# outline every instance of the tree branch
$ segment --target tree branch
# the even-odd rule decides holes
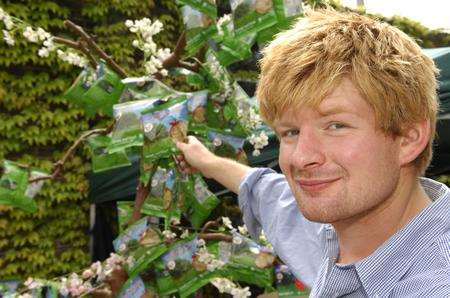
[[[64,21],[64,23],[67,28],[79,36],[86,43],[88,48],[94,53],[100,57],[117,73],[123,78],[128,77],[128,76],[124,69],[117,64],[111,57],[98,46],[90,35],[85,32],[82,27],[79,26],[69,20]]]
[[[198,236],[199,239],[202,239],[206,241],[211,240],[219,241],[232,242],[232,236],[221,233],[200,233]]]
[[[54,169],[52,175],[43,176],[27,181],[31,184],[42,180],[55,179],[60,178],[62,173],[64,164],[66,163],[69,158],[73,155],[75,151],[82,142],[87,138],[92,135],[97,134],[107,134],[112,130],[112,125],[106,128],[95,129],[88,131],[84,132],[72,145],[67,151],[61,159],[54,163]]]
[[[189,63],[181,60],[182,55],[186,46],[186,32],[184,31],[178,39],[175,47],[172,54],[169,57],[163,61],[162,65],[164,69],[169,69],[175,67],[182,67],[195,72],[199,72],[198,71],[200,65],[196,62],[197,63]]]

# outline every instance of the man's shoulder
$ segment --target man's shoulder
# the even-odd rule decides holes
[[[450,265],[447,268],[435,269],[423,271],[421,273],[402,280],[398,282],[389,296],[396,297],[450,297]]]

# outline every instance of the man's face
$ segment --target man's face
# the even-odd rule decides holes
[[[280,151],[279,162],[293,192],[303,215],[311,221],[333,223],[354,218],[368,212],[392,196],[398,184],[400,172],[399,149],[400,145],[398,139],[384,134],[376,127],[374,111],[361,96],[351,81],[346,78],[316,109],[307,107],[288,111],[275,123],[275,129],[280,139]]]

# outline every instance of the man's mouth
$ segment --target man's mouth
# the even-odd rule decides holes
[[[296,183],[300,186],[301,189],[307,192],[317,192],[325,189],[331,185],[336,181],[340,179],[341,178],[330,178],[326,179],[295,179]]]

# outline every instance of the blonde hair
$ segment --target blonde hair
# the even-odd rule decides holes
[[[260,102],[261,115],[270,126],[279,118],[284,111],[304,105],[317,107],[327,94],[336,87],[344,76],[349,77],[360,93],[374,110],[377,123],[382,131],[393,136],[401,134],[403,128],[410,124],[429,119],[431,126],[431,137],[427,146],[415,161],[418,173],[423,174],[432,157],[432,143],[434,136],[438,106],[436,91],[436,76],[438,72],[432,59],[424,55],[421,49],[413,40],[400,30],[385,23],[354,13],[342,13],[327,9],[309,12],[289,30],[281,33],[264,49],[261,61],[261,74],[257,89],[257,96]]]

